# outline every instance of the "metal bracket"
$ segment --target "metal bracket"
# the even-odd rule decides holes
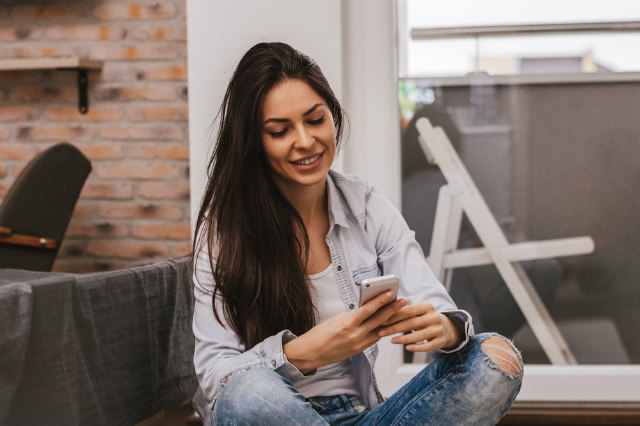
[[[85,114],[88,112],[89,103],[88,96],[88,70],[85,68],[79,68],[77,71],[78,78],[77,82],[78,92],[78,108],[80,113]]]

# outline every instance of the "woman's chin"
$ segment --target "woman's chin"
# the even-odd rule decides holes
[[[288,173],[287,179],[286,179],[289,183],[299,187],[303,186],[306,187],[310,187],[324,182],[328,174],[329,168],[324,168],[311,173]]]

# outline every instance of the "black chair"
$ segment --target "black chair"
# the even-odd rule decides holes
[[[9,190],[0,208],[0,268],[10,268],[40,271],[51,271],[76,203],[85,182],[92,168],[89,160],[75,147],[67,143],[60,143],[48,148],[34,157],[21,172]]]

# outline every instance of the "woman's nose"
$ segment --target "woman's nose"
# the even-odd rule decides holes
[[[313,137],[304,126],[299,126],[297,130],[297,135],[295,145],[300,148],[310,148],[313,144]]]

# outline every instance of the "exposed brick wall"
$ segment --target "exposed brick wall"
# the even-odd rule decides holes
[[[27,2],[20,0],[0,0],[0,59],[76,55],[104,61],[102,72],[90,72],[90,112],[84,116],[77,111],[76,74],[68,71],[30,71],[0,72],[0,201],[4,196],[18,173],[35,154],[56,143],[68,142],[79,148],[92,162],[93,170],[86,183],[73,215],[54,270],[80,272],[113,269],[190,253],[188,141],[187,137],[186,0],[132,1],[108,0]]]

